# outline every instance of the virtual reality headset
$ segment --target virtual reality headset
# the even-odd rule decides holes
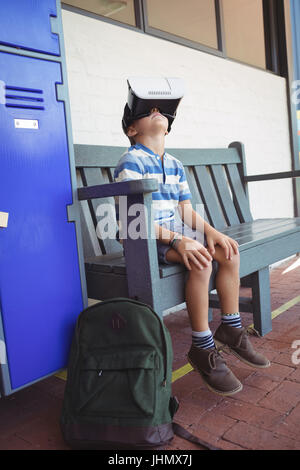
[[[184,83],[182,79],[178,78],[150,78],[132,77],[127,80],[128,86],[128,100],[125,106],[122,122],[123,131],[126,135],[129,126],[136,120],[150,115],[151,109],[158,108],[160,113],[167,118],[169,123],[168,130],[169,133],[172,124],[176,116],[178,106],[184,94]]]

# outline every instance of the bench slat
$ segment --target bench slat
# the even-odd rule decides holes
[[[220,149],[185,149],[171,148],[166,150],[166,152],[178,159],[186,166],[220,164],[236,164],[240,163],[240,158],[236,148]],[[104,167],[115,167],[120,159],[123,153],[129,149],[126,147],[116,147],[95,145],[75,144],[74,148],[76,167],[80,168],[81,167],[86,168],[91,167],[95,168]]]
[[[114,182],[114,171],[115,167],[110,167],[112,168],[107,168],[107,172],[108,176],[110,182]]]
[[[206,213],[205,207],[202,200],[198,190],[196,181],[195,176],[193,171],[193,167],[186,167],[185,170],[186,178],[192,195],[192,199],[191,202],[194,210],[196,210],[198,204],[198,212],[201,211],[200,214],[203,218],[204,215],[205,220],[209,222],[207,211]],[[200,209],[199,205],[201,205]],[[203,215],[203,211],[204,209],[204,213]]]
[[[112,167],[116,166],[122,155],[127,149],[126,147],[119,147],[103,146],[95,145],[75,144],[74,148],[76,167],[81,168],[100,168]]]
[[[87,201],[83,201],[79,203],[80,218],[81,220],[82,236],[84,255],[85,258],[91,256],[97,256],[102,253],[100,247],[99,240],[96,235],[95,229],[90,210],[89,206]],[[79,170],[76,171],[77,181],[77,185],[80,189],[83,185],[82,177]]]
[[[258,245],[254,245],[245,250],[241,251],[240,276],[243,277],[256,272],[264,267],[268,266],[290,256],[291,256],[300,251],[300,247],[299,226],[296,232],[289,234],[285,234],[284,236],[268,241],[263,242]]]
[[[291,219],[290,223],[286,225],[282,225],[278,227],[273,227],[268,230],[263,230],[262,232],[254,233],[250,235],[248,234],[243,236],[236,237],[236,239],[240,245],[240,251],[249,249],[249,248],[260,244],[269,242],[279,238],[285,237],[291,234],[295,233],[299,233],[300,223],[300,217],[297,219]]]
[[[202,199],[205,205],[205,209],[208,215],[212,225],[219,230],[227,226],[223,213],[213,185],[211,177],[205,166],[200,166],[196,165],[194,169],[197,177],[198,186],[199,186]]]
[[[288,219],[258,219],[251,222],[247,222],[240,224],[228,227],[222,230],[222,233],[234,238],[234,237],[243,235],[247,234],[251,234],[259,231],[268,230],[273,227],[282,225],[284,226],[292,219]]]
[[[240,222],[245,222],[253,220],[250,210],[249,202],[245,193],[238,170],[236,165],[229,164],[225,166],[233,197],[234,204],[240,220]]]
[[[113,273],[122,275],[126,276],[126,265],[124,256],[117,258],[106,259],[110,255],[104,255],[106,256],[90,257],[85,261],[86,268],[90,271],[108,273]],[[180,273],[185,271],[185,268],[182,264],[178,263],[173,265],[169,265],[159,264],[159,272],[161,278]]]
[[[212,176],[216,192],[218,195],[221,206],[224,214],[227,220],[228,225],[233,225],[239,223],[239,219],[237,215],[231,194],[229,190],[228,184],[224,170],[222,165],[212,165],[211,168]]]
[[[178,159],[182,162],[184,166],[208,165],[215,164],[239,164],[241,160],[237,150],[235,148],[201,149],[183,149],[171,148],[166,150],[166,152]]]
[[[111,254],[99,256],[93,256],[86,258],[85,262],[86,268],[94,271],[107,272],[112,272],[114,267],[119,264],[124,264],[125,257],[124,256],[124,250]]]
[[[97,209],[103,204],[109,204],[113,209],[115,206],[115,202],[113,197],[108,197],[106,198],[97,199],[93,199],[88,203],[91,209],[91,213],[95,228],[98,227],[97,232],[102,252],[105,253],[114,253],[120,251],[120,244],[114,239],[102,236],[106,234],[101,234],[100,226],[98,223],[101,217],[97,216]],[[91,186],[109,183],[107,175],[103,175],[101,169],[97,168],[82,168],[83,180],[87,186]],[[111,225],[115,227],[115,234],[117,231],[117,225],[116,221],[115,214],[112,214],[112,211],[109,211],[108,216],[106,213],[105,217]]]

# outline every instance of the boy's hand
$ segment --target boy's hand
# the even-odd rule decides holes
[[[188,237],[184,237],[176,243],[176,251],[182,256],[184,263],[188,270],[192,270],[190,263],[191,260],[201,271],[205,267],[207,267],[212,260],[211,256],[207,250],[202,244],[195,240]]]
[[[221,246],[225,251],[225,255],[227,259],[232,259],[233,253],[238,254],[239,252],[239,244],[233,239],[212,228],[206,233],[207,242],[208,246],[208,250],[212,255],[216,252],[214,246],[217,244]]]

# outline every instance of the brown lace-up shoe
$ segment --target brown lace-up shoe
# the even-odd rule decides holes
[[[240,359],[242,361],[250,366],[257,368],[265,368],[270,366],[270,361],[263,355],[255,351],[247,335],[253,332],[260,337],[258,332],[252,328],[247,329],[243,328],[236,328],[222,323],[217,329],[214,336],[216,346],[225,352],[230,352]]]
[[[197,348],[193,343],[187,356],[189,362],[200,374],[209,390],[217,394],[226,396],[228,395],[232,395],[242,390],[243,387],[241,383],[227,366],[224,360],[216,348],[211,348],[207,349]]]

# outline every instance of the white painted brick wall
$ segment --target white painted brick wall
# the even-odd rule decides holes
[[[223,147],[234,141],[240,140],[245,144],[248,174],[291,170],[288,117],[285,79],[256,68],[221,58],[144,34],[71,12],[63,10],[63,21],[67,60],[74,142],[94,144],[128,146],[128,141],[121,130],[121,118],[127,95],[126,78],[131,75],[152,76],[179,76],[185,80],[187,92],[181,104],[171,132],[166,141],[166,147]],[[293,216],[293,202],[291,180],[279,180],[270,182],[249,183],[250,204],[254,218]]]

